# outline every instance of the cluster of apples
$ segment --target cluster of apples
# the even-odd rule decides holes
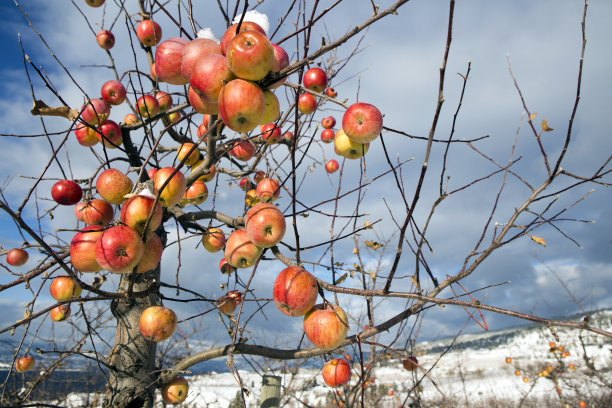
[[[280,109],[278,100],[272,91],[282,84],[285,80],[269,81],[271,73],[278,72],[289,64],[288,54],[279,46],[269,41],[263,28],[257,23],[250,21],[243,21],[238,29],[238,23],[230,26],[222,37],[220,44],[209,38],[198,38],[191,41],[178,37],[171,38],[160,42],[155,51],[155,61],[150,70],[159,81],[177,85],[189,85],[187,97],[195,111],[205,114],[220,115],[226,126],[237,132],[248,132],[260,125],[270,123],[277,119]]]

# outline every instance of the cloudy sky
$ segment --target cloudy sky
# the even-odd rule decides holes
[[[546,178],[546,169],[509,71],[509,62],[539,132],[542,118],[555,130],[542,136],[543,144],[553,164],[560,151],[575,98],[581,42],[580,23],[584,6],[580,2],[532,1],[496,2],[474,0],[457,2],[444,91],[445,100],[435,136],[439,140],[449,138],[468,63],[471,69],[453,139],[466,140],[489,136],[470,147],[465,143],[453,143],[447,157],[444,182],[452,192],[499,169],[475,150],[506,166],[516,138],[513,171],[532,186],[540,186]],[[610,190],[601,185],[583,185],[559,195],[547,214],[551,216],[571,206],[555,225],[571,240],[547,224],[533,233],[547,241],[544,248],[525,236],[494,252],[463,284],[467,291],[508,282],[477,293],[483,303],[548,317],[560,317],[580,311],[612,306],[612,258]],[[97,98],[101,84],[113,77],[106,53],[95,44],[95,31],[110,27],[118,40],[111,54],[120,73],[135,67],[147,72],[147,61],[139,46],[133,54],[128,33],[130,26],[111,3],[104,12],[77,2],[88,21],[67,1],[26,1],[22,6],[47,45],[29,28],[23,15],[11,2],[0,3],[3,64],[0,68],[0,134],[42,134],[43,121],[30,115],[32,96],[18,39],[36,67],[40,67],[63,99],[74,109],[81,105],[85,94]],[[330,83],[349,104],[358,100],[374,104],[385,114],[385,126],[411,135],[427,137],[433,118],[438,92],[438,82],[448,24],[448,3],[413,1],[339,48],[333,56],[341,61],[358,51]],[[562,167],[573,174],[590,177],[610,155],[609,97],[612,81],[609,74],[612,3],[592,1],[587,12],[587,43],[580,103],[574,124],[572,141]],[[428,229],[427,263],[439,281],[457,272],[480,238],[504,178],[498,174],[448,197],[436,210]],[[365,230],[358,238],[389,243],[377,251],[361,251],[368,270],[380,265],[380,275],[387,276],[398,237],[395,223],[404,221],[404,206],[394,178],[389,174],[369,185],[360,201],[358,226],[380,220],[373,230]],[[38,176],[49,160],[51,150],[48,139],[3,137],[0,152],[0,182],[8,202],[15,208],[33,183],[28,177]],[[180,284],[212,298],[223,294],[218,284],[225,282],[216,269],[219,254],[207,254],[195,236],[181,241]],[[333,146],[316,143],[309,151],[309,157],[317,162],[301,168],[300,199],[307,207],[336,196],[338,175],[327,176],[321,164],[334,157]],[[400,170],[407,200],[411,203],[426,148],[424,141],[385,131],[384,140],[392,162],[407,161]],[[324,36],[328,44],[371,16],[371,2],[347,2],[324,17],[312,32],[310,48],[316,50]],[[270,303],[247,325],[254,340],[275,345],[279,332],[290,333],[282,345],[293,348],[301,335],[301,319],[286,318]],[[380,139],[373,142],[362,169],[358,161],[346,161],[340,191],[347,192],[389,170]],[[465,324],[468,315],[461,309],[435,307],[425,313],[418,339],[452,336]],[[445,144],[434,144],[415,219],[421,229],[438,195]],[[64,170],[75,178],[88,177],[100,163],[71,137],[58,156]],[[508,176],[491,222],[503,224],[530,194],[528,187],[515,177]],[[331,218],[309,211],[309,218],[298,217],[301,244],[306,247],[330,239]],[[219,178],[215,208],[233,216],[242,215],[242,192],[224,176]],[[10,311],[1,315],[2,327],[20,317],[30,294],[22,287],[3,292],[0,301]],[[251,286],[258,298],[271,298],[271,282],[283,266],[276,260],[261,263]],[[201,3],[194,12],[197,28],[210,27],[220,38],[226,26],[218,10]],[[46,233],[76,226],[71,208],[59,208],[39,226]],[[415,260],[406,244],[393,290],[412,290],[409,275],[414,274]],[[23,243],[16,228],[5,214],[0,214],[0,244],[6,249]],[[38,208],[32,200],[24,209],[28,220],[49,208],[51,180],[40,183]],[[177,265],[178,245],[172,245],[164,252],[162,280],[174,284]],[[363,323],[364,300],[340,296],[340,303],[354,318],[351,334]],[[377,301],[376,322],[380,323],[405,308],[405,301]],[[354,241],[350,238],[334,244],[334,261],[352,266]],[[337,105],[325,104],[314,114],[313,124],[303,137],[317,137],[316,124],[323,116],[334,115],[339,122],[343,112]],[[59,101],[45,88],[37,73],[28,65],[36,98],[57,106]],[[215,312],[205,319],[205,339],[217,343],[225,341]],[[169,303],[182,319],[209,309],[209,304]],[[485,313],[490,330],[520,324],[516,319]],[[302,253],[303,260],[330,265],[330,254],[318,248]],[[338,202],[338,214],[351,215],[359,198],[354,192]],[[179,35],[179,30],[161,13],[154,18],[162,25],[164,39]],[[268,14],[274,31],[280,16],[274,2],[264,2],[257,10]],[[47,132],[64,132],[68,125],[64,119],[45,118]],[[272,40],[278,41],[294,29],[295,17],[293,13]],[[546,191],[554,194],[573,182],[562,175]],[[111,119],[120,122],[129,109],[125,104],[112,110]],[[353,223],[338,219],[333,233],[352,231]],[[309,267],[319,278],[332,280],[326,267]],[[280,208],[290,214],[290,199],[286,193],[277,201]],[[292,59],[296,59],[296,40],[282,43]],[[52,303],[45,286],[36,308]],[[281,89],[276,92],[285,110],[289,93]],[[286,147],[278,146],[273,155],[279,162],[286,154]],[[52,163],[46,177],[60,177],[59,167]],[[551,199],[535,203],[530,209],[538,212],[546,207]],[[176,225],[167,223],[170,242],[176,239]],[[360,280],[349,278],[343,285],[361,288]],[[62,134],[49,137],[55,147],[64,138]],[[327,54],[315,62],[328,66],[331,56]],[[13,279],[5,271],[0,276],[0,285]],[[333,202],[319,208],[328,214],[334,210]],[[433,287],[421,268],[423,287]],[[181,87],[164,85],[162,89],[180,93]],[[285,239],[288,244],[295,243],[291,227]],[[471,321],[466,330],[476,332],[482,329]],[[517,222],[527,223],[533,216],[524,215]],[[242,280],[248,280],[249,270],[239,272]],[[32,251],[31,268],[39,257]],[[393,2],[379,1],[382,10]],[[490,228],[483,241],[491,242]],[[211,198],[201,208],[212,208]],[[59,236],[69,242],[71,234]],[[279,172],[288,170],[285,162]]]

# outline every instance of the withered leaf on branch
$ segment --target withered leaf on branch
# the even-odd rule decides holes
[[[365,245],[375,250],[383,246],[383,245],[375,241],[365,241]]]
[[[532,121],[537,115],[537,113],[534,113],[530,115],[529,120]]]
[[[542,130],[548,132],[553,131],[554,129],[549,127],[546,119],[543,119],[541,125]]]
[[[66,106],[58,107],[50,107],[44,102],[40,100],[35,100],[31,112],[32,115],[45,116],[56,116],[63,117],[70,120],[75,120],[79,117],[79,112]]]
[[[336,282],[336,285],[343,283],[346,279],[348,275],[346,274],[348,273],[344,273]]]
[[[546,243],[544,239],[540,237],[532,235],[529,237],[536,243],[545,247],[546,245]]]

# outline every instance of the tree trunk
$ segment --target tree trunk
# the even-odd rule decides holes
[[[158,370],[155,369],[156,353],[156,343],[146,340],[141,334],[139,328],[139,321],[142,311],[148,307],[161,304],[157,291],[143,298],[114,300],[111,305],[111,310],[117,321],[116,333],[113,347],[110,352],[107,361],[110,367],[109,394],[104,404],[104,408],[152,407],[154,402],[154,392],[157,387]],[[127,292],[130,285],[130,279],[135,279],[133,286],[133,293],[147,289],[154,280],[160,281],[159,265],[156,269],[145,274],[122,275],[119,292]]]

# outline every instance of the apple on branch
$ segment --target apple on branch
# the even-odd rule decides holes
[[[161,389],[161,393],[162,399],[165,404],[179,404],[183,402],[187,398],[189,388],[187,380],[184,377],[180,376],[163,385]]]
[[[147,234],[150,231],[154,231],[161,225],[163,214],[162,208],[159,202],[155,204],[155,198],[147,195],[136,195],[128,199],[122,207],[120,216],[121,222],[132,228],[142,235],[147,221],[150,217]]]
[[[141,333],[148,341],[159,342],[170,338],[176,329],[177,323],[177,316],[171,309],[161,306],[150,306],[144,310],[141,314],[139,322],[139,328]]]
[[[263,248],[269,248],[278,244],[282,239],[286,230],[286,223],[283,214],[275,205],[261,202],[250,208],[245,217],[245,229],[248,237],[253,244]]]
[[[342,121],[342,128],[348,137],[355,142],[363,144],[371,142],[379,136],[383,128],[383,118],[381,113],[374,105],[359,102],[350,106],[344,114]]]
[[[212,40],[204,38],[196,38],[185,45],[182,55],[181,64],[181,75],[190,82],[194,67],[199,60],[206,54],[217,54],[221,55],[221,46]]]
[[[261,254],[262,253],[262,249],[251,242],[247,234],[245,229],[239,229],[232,232],[227,239],[224,252],[226,260],[233,266],[237,268],[247,268],[253,266]]]
[[[162,30],[158,23],[154,21],[149,19],[145,19],[140,22],[137,27],[136,32],[137,37],[142,44],[147,47],[152,47],[159,43],[162,37]]]
[[[254,81],[258,81],[264,78],[270,71],[274,62],[274,49],[272,45],[265,35],[258,31],[254,30],[248,30],[240,33],[233,38],[228,45],[225,54],[231,70],[238,78]]]
[[[86,206],[81,210],[81,214],[84,222],[88,225],[96,225],[103,226],[109,223],[113,220],[114,212],[112,205],[104,200],[100,199],[92,199],[87,201]]]
[[[102,99],[110,105],[118,105],[122,104],[125,100],[127,95],[126,90],[122,83],[116,80],[109,80],[102,85],[101,92]]]
[[[35,363],[35,361],[34,357],[29,355],[25,355],[25,356],[18,358],[15,362],[15,368],[17,372],[22,373],[26,372],[30,370],[34,367]]]
[[[51,194],[54,201],[61,205],[73,205],[77,203],[81,200],[82,196],[82,190],[80,186],[75,182],[71,180],[60,180],[54,184],[51,190]]]
[[[336,305],[328,304],[317,304],[304,316],[304,330],[307,337],[315,347],[330,351],[335,349],[345,340],[348,329],[348,319],[346,314],[343,309]]]
[[[95,252],[95,259],[102,268],[113,273],[126,273],[131,272],[142,259],[144,252],[144,244],[140,236],[136,230],[124,225],[119,225],[106,229],[98,239],[96,243]]]
[[[159,203],[164,207],[171,207],[179,203],[184,196],[186,189],[186,181],[182,171],[177,171],[171,178],[171,174],[175,172],[175,167],[164,167],[156,172],[153,180],[155,189],[158,191],[159,197]],[[166,184],[163,189],[164,184]]]
[[[248,132],[252,130],[260,124],[266,108],[266,103],[264,94],[261,88],[253,82],[242,79],[234,79],[225,85],[221,90],[218,100],[219,113],[225,125],[236,132]]]
[[[75,269],[81,272],[97,272],[103,269],[102,268],[96,259],[95,250],[97,242],[104,230],[100,226],[92,225],[85,228],[79,232],[77,232],[71,241],[70,248],[70,257],[72,265]]]
[[[222,230],[214,227],[209,227],[202,237],[202,243],[205,249],[210,252],[213,253],[217,252],[221,250],[225,247],[226,241],[225,236]]]
[[[326,89],[328,81],[326,72],[322,69],[318,67],[314,67],[306,71],[303,77],[303,83],[304,87],[318,93],[322,92]]]
[[[20,266],[24,265],[27,261],[29,257],[28,253],[24,250],[20,248],[13,248],[8,251],[6,255],[6,261],[9,265],[16,266]]]
[[[50,294],[55,300],[60,301],[67,300],[80,297],[82,290],[80,286],[69,276],[59,276],[54,278],[50,286]]]
[[[125,195],[129,194],[133,187],[133,183],[129,177],[118,169],[111,168],[102,172],[98,177],[96,181],[96,190],[104,200],[111,204],[116,205],[123,204],[126,200]]]
[[[333,387],[337,387],[344,384],[348,383],[350,379],[351,375],[351,369],[349,364],[346,360],[339,358],[341,359],[334,359],[326,362],[323,367],[322,372],[322,376],[324,381],[328,386]]]
[[[111,31],[107,30],[100,30],[96,35],[96,40],[99,46],[104,49],[106,50],[110,50],[114,46],[115,42],[115,38]]]
[[[160,81],[175,85],[183,85],[188,83],[189,81],[182,76],[181,69],[181,63],[183,50],[188,41],[189,40],[179,37],[173,37],[162,42],[157,46],[155,54],[155,69],[157,77]]]
[[[294,266],[286,268],[280,272],[275,281],[273,287],[273,298],[276,305],[280,311],[289,316],[295,317],[302,316],[312,309],[316,302],[318,295],[318,285],[316,280],[313,275],[301,267]]]

